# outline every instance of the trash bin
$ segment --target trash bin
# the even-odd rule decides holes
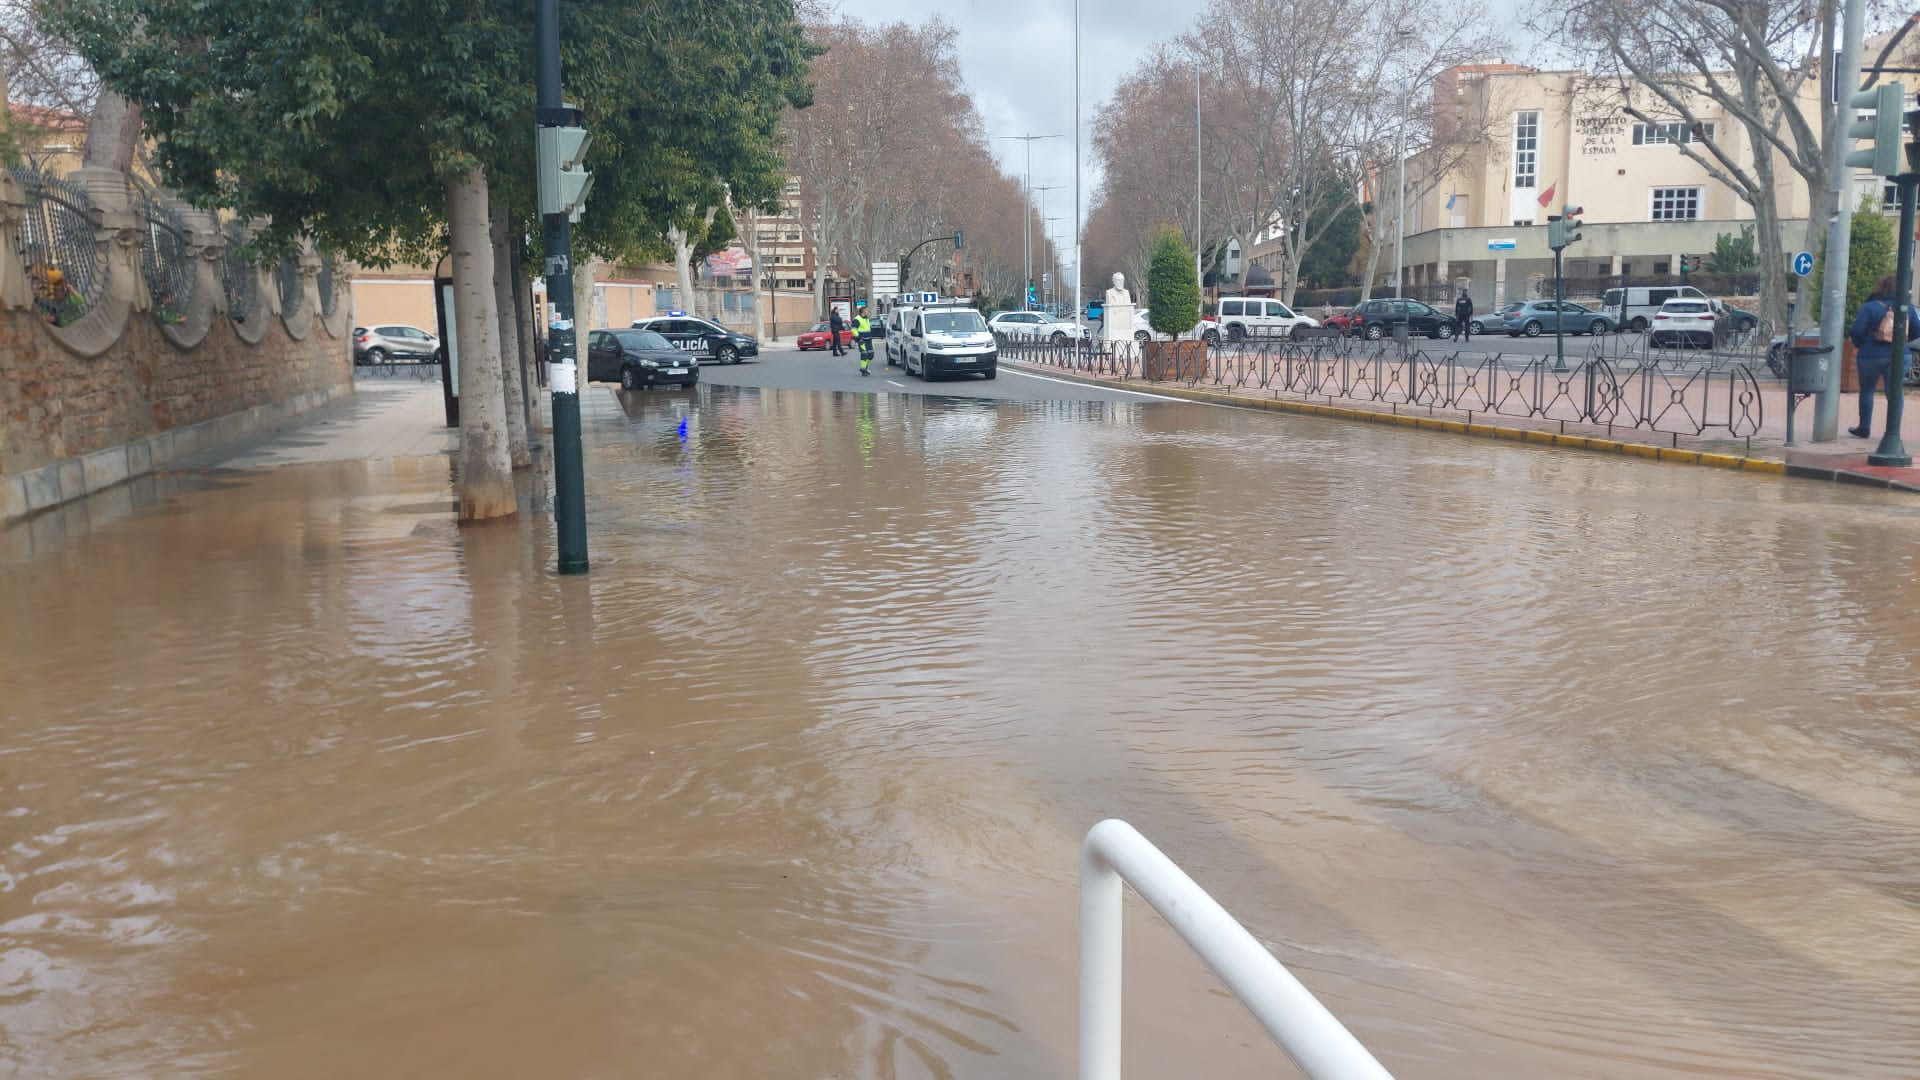
[[[1799,394],[1810,394],[1822,392],[1827,388],[1832,357],[1828,347],[1818,343],[1818,339],[1799,338],[1791,349],[1788,378],[1789,392]]]

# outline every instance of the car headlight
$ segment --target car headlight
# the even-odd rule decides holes
[[[638,362],[641,367],[652,369],[657,369],[660,364],[656,361],[651,359],[641,358]]]

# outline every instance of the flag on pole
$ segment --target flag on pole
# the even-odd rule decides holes
[[[1557,186],[1557,180],[1554,184],[1549,186],[1538,198],[1538,202],[1540,206],[1545,207],[1549,206],[1553,200]]]
[[[1445,209],[1449,211],[1453,210],[1456,204],[1457,198],[1457,193],[1450,192],[1449,197],[1445,205]]]

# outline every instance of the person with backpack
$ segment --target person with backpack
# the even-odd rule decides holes
[[[1879,282],[1856,316],[1849,333],[1850,338],[1856,347],[1856,362],[1859,378],[1859,424],[1847,432],[1858,438],[1869,438],[1875,402],[1875,387],[1883,385],[1886,392],[1891,393],[1891,373],[1896,312],[1904,308],[1907,321],[1906,343],[1920,340],[1920,320],[1915,320],[1910,299],[1904,304],[1895,304],[1896,285],[1893,277],[1885,277]]]

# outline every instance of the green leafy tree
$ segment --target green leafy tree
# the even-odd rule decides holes
[[[1161,225],[1154,233],[1148,276],[1149,323],[1155,332],[1173,337],[1193,329],[1200,317],[1200,289],[1196,275],[1195,256],[1178,229],[1170,225]]]
[[[1356,283],[1352,265],[1359,251],[1364,227],[1362,207],[1349,199],[1339,205],[1331,214],[1332,219],[1320,233],[1320,239],[1305,252],[1301,260],[1299,284],[1309,288],[1321,289],[1345,286]]]
[[[1738,233],[1721,233],[1716,238],[1714,249],[1706,261],[1706,268],[1710,273],[1723,274],[1737,274],[1751,272],[1758,267],[1755,225],[1744,224]]]

